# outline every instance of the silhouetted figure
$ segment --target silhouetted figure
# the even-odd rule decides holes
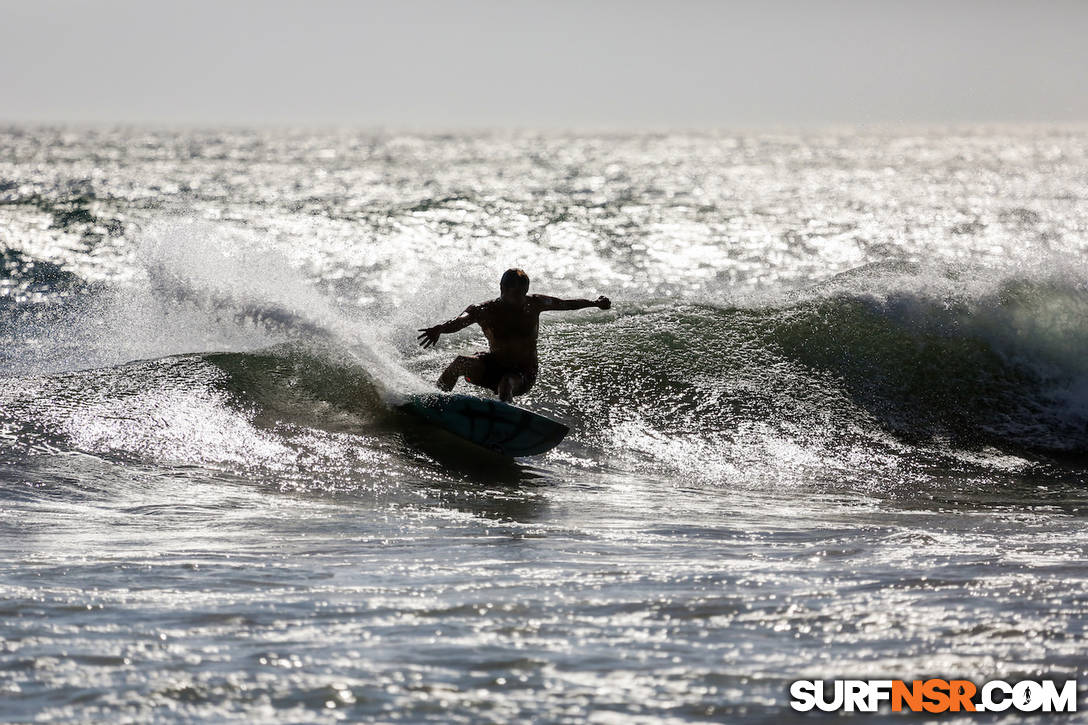
[[[468,382],[495,391],[503,401],[510,402],[514,396],[527,393],[536,381],[538,370],[537,344],[540,312],[552,310],[575,310],[590,307],[609,309],[611,304],[607,297],[601,296],[595,300],[579,299],[565,300],[549,296],[528,294],[529,278],[521,269],[509,269],[501,277],[499,298],[468,306],[460,316],[433,327],[420,329],[419,342],[425,348],[436,345],[441,334],[456,332],[475,323],[481,327],[490,344],[490,351],[477,353],[472,356],[457,356],[436,381],[439,388],[449,392],[462,375]]]

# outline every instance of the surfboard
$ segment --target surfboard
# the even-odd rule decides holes
[[[459,394],[434,394],[410,396],[399,408],[468,441],[506,456],[517,457],[541,454],[557,446],[569,431],[569,427],[552,419],[500,401]]]

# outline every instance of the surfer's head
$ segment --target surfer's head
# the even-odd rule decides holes
[[[530,281],[528,276],[523,270],[511,268],[507,270],[502,276],[500,282],[500,295],[502,299],[509,301],[518,301],[525,297],[528,290]]]

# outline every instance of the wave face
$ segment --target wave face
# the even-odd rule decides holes
[[[914,265],[885,265],[853,272],[774,303],[743,307],[661,301],[621,304],[615,313],[553,322],[546,329],[541,382],[524,403],[576,423],[580,445],[598,456],[645,456],[673,467],[692,467],[713,474],[746,461],[752,434],[792,440],[822,451],[854,455],[858,446],[903,451],[994,447],[1013,454],[1088,454],[1088,314],[1088,295],[1083,284],[1056,280],[1002,280],[972,297],[909,287],[910,280],[933,279]],[[391,419],[397,392],[383,372],[396,364],[434,377],[442,354],[372,363],[378,355],[349,344],[312,320],[295,321],[281,310],[218,301],[218,316],[229,310],[244,323],[294,339],[250,352],[192,353],[94,369],[3,381],[1,407],[6,426],[49,436],[22,440],[23,447],[52,446],[94,453],[152,454],[163,460],[184,460],[184,451],[202,451],[199,460],[259,464],[233,448],[238,441],[265,439],[276,449],[275,430],[293,426],[397,436],[396,425],[374,428],[374,421]],[[194,430],[189,423],[204,416],[221,423]],[[959,280],[945,279],[952,289],[964,290]],[[219,437],[231,444],[215,455]]]
[[[1088,208],[1082,202],[1088,135],[1076,128],[1005,128],[797,134],[479,134],[429,135],[293,131],[0,128],[0,599],[4,714],[13,720],[150,720],[300,722],[342,713],[347,721],[546,722],[601,719],[779,721],[792,679],[934,675],[1016,681],[1049,671],[1083,679],[1088,495]],[[570,297],[611,296],[612,309],[545,314],[541,324],[541,377],[521,404],[571,424],[562,446],[538,458],[500,464],[398,412],[403,396],[427,391],[452,356],[487,345],[474,328],[420,350],[416,331],[495,295],[498,277],[510,265],[527,269],[535,292]]]

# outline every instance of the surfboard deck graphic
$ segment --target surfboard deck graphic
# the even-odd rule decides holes
[[[541,454],[557,446],[569,431],[569,427],[555,420],[497,400],[480,398],[468,395],[436,393],[409,397],[400,408],[461,438],[506,456],[517,457]]]

